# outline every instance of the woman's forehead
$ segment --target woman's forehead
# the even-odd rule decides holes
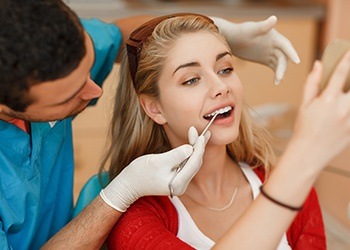
[[[174,66],[202,58],[207,58],[214,57],[218,54],[224,52],[222,51],[228,50],[228,46],[215,34],[211,32],[205,31],[199,31],[201,32],[190,33],[186,33],[181,36],[175,41],[173,45],[168,51],[166,60],[167,64],[174,65]]]

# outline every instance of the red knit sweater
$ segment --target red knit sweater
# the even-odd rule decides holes
[[[178,229],[178,215],[174,206],[167,196],[148,196],[139,199],[125,212],[109,235],[107,242],[108,249],[174,249],[178,250],[187,249],[194,249],[176,236]],[[326,242],[323,221],[317,195],[313,188],[304,204],[303,208],[296,217],[287,232],[287,238],[290,246],[294,249],[303,250],[322,249],[326,249]],[[255,170],[260,179],[264,180],[263,171]]]

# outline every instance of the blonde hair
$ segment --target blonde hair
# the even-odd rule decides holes
[[[126,53],[124,50],[121,63],[120,74],[120,79],[115,98],[114,109],[110,129],[110,145],[103,159],[100,171],[102,171],[105,166],[109,165],[108,169],[111,178],[116,176],[132,161],[136,158],[145,154],[166,152],[171,149],[170,145],[163,127],[154,122],[144,111],[139,102],[138,95],[145,94],[159,99],[159,89],[157,83],[169,50],[181,35],[201,31],[208,31],[214,34],[226,43],[224,39],[220,34],[216,26],[199,16],[181,16],[164,20],[156,26],[153,32],[146,40],[143,44],[138,65],[138,69],[135,78],[136,90],[131,79]],[[274,164],[275,157],[269,141],[268,133],[261,127],[254,122],[250,115],[247,107],[243,107],[238,138],[232,143],[227,146],[227,152],[233,160],[246,162],[251,166],[263,166],[267,175]]]

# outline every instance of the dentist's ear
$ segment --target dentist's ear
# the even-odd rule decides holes
[[[6,106],[2,104],[0,104],[0,113],[4,113],[5,108]]]
[[[3,120],[7,121],[8,119],[8,121],[13,119],[15,117],[11,116],[14,114],[14,111],[7,106],[3,104],[0,103],[0,119]]]
[[[164,116],[163,115],[158,101],[153,98],[146,95],[140,95],[139,99],[142,107],[148,116],[155,122],[160,125],[162,125],[166,123],[167,122]]]

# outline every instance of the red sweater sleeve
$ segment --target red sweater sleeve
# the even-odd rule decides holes
[[[313,187],[303,206],[303,209],[299,212],[288,230],[287,237],[293,250],[301,250],[306,249],[311,250],[322,249],[326,249],[326,240],[323,220],[321,211],[316,191]]]
[[[303,210],[299,211],[296,217],[293,221],[290,227],[287,232],[287,238],[289,243],[293,250],[317,250],[315,249],[321,250],[326,249],[326,240],[323,219],[318,199],[317,194],[314,188],[312,188],[303,206]],[[253,170],[263,182],[265,178],[263,168],[257,168]]]
[[[119,220],[111,232],[106,242],[108,249],[176,249],[178,250],[193,249],[193,248],[178,238],[176,236],[178,229],[178,218],[176,209],[171,202],[168,197],[162,196],[150,196],[148,197],[142,197],[132,204]]]

